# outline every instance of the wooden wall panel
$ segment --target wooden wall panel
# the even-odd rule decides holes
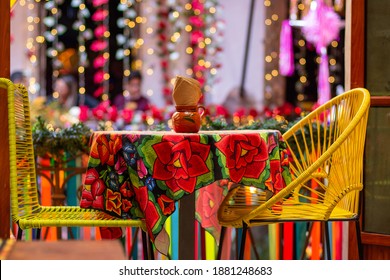
[[[346,30],[345,47],[346,61],[345,70],[346,82],[345,89],[350,89],[360,87],[364,87],[365,83],[365,8],[365,0],[348,0],[346,4]],[[350,224],[348,245],[348,259],[358,259],[358,251],[355,245],[357,241],[356,238],[355,226],[351,222]]]

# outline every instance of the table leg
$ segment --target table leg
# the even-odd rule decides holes
[[[190,194],[184,197],[180,200],[179,219],[179,260],[194,260],[195,254],[194,248],[195,244],[195,231],[194,227],[195,223],[195,193]]]

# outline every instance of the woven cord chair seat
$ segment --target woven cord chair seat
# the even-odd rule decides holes
[[[39,210],[34,213],[21,216],[17,222],[21,229],[49,227],[77,227],[90,226],[113,227],[139,227],[146,231],[146,229],[143,220],[133,220],[117,218],[98,210],[86,209],[75,206],[46,207],[42,206]]]

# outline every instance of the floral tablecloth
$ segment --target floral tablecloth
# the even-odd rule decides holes
[[[167,241],[157,237],[163,230],[164,222],[175,210],[175,203],[185,195],[212,184],[226,187],[228,182],[246,185],[268,190],[275,194],[291,180],[286,146],[279,131],[275,130],[237,131],[202,131],[197,134],[180,134],[172,132],[111,131],[93,133],[91,141],[91,150],[80,203],[80,207],[99,209],[112,215],[126,219],[144,219],[149,233],[157,249],[164,254],[166,246],[159,244]],[[223,197],[223,191],[212,192],[206,188],[197,194],[197,217],[207,229],[211,231],[218,227],[216,215],[218,205]],[[118,238],[122,235],[121,228],[105,228],[101,230],[102,238]]]

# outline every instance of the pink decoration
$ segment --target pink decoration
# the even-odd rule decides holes
[[[317,0],[317,4],[315,9],[311,9],[304,19],[305,23],[302,29],[303,34],[308,42],[309,42],[316,46],[317,52],[319,55],[321,52],[321,48],[327,46],[334,40],[338,38],[341,25],[341,20],[338,14],[330,7],[323,3],[323,0]]]
[[[154,106],[151,106],[152,117],[156,120],[161,121],[163,121],[164,117],[161,111],[158,107]]]
[[[191,33],[191,42],[192,44],[196,44],[204,37],[203,32],[199,31],[201,30],[196,30]]]
[[[245,108],[242,107],[238,109],[237,110],[233,115],[234,117],[238,117],[240,118],[244,116],[245,114]]]
[[[103,21],[108,15],[108,11],[106,10],[100,9],[96,11],[92,16],[92,20],[95,21]]]
[[[95,98],[96,97],[99,97],[103,94],[104,90],[104,88],[102,87],[100,87],[96,89],[93,94]]]
[[[199,0],[194,0],[193,2],[192,0],[191,6],[192,4],[192,8],[193,10],[197,10],[201,13],[203,13],[204,9],[204,7],[203,2],[202,4]]]
[[[104,113],[105,113],[103,109],[99,107],[95,107],[97,108],[92,109],[92,113],[94,117],[98,120],[103,120],[104,118]]]
[[[102,71],[97,71],[94,75],[94,83],[98,84],[103,82],[104,80],[104,72]]]
[[[84,105],[80,106],[79,120],[82,122],[84,122],[88,120],[88,107]]]
[[[294,61],[293,42],[292,29],[289,23],[289,20],[284,20],[282,24],[281,32],[280,37],[280,45],[279,70],[281,75],[287,76],[291,76],[294,72]]]
[[[97,27],[94,31],[95,36],[99,38],[103,37],[105,32],[107,31],[107,27],[105,25],[101,25]]]
[[[115,122],[118,116],[118,111],[116,107],[114,106],[110,107],[107,108],[108,117],[110,120]]]
[[[101,55],[97,57],[96,57],[93,63],[94,68],[99,68],[103,67],[106,62],[106,59]]]
[[[219,115],[224,116],[226,119],[229,115],[229,113],[227,109],[222,106],[217,106],[216,110],[216,114]]]
[[[106,41],[98,40],[96,41],[94,41],[91,45],[91,47],[90,47],[92,51],[97,52],[101,51],[107,48],[108,44]]]
[[[92,2],[95,7],[103,5],[108,3],[108,0],[93,0]]]
[[[319,105],[323,104],[329,100],[331,99],[330,89],[330,85],[328,80],[329,76],[328,57],[326,53],[321,54],[321,62],[319,67],[318,82],[318,101],[317,101]]]
[[[202,20],[197,16],[191,16],[189,20],[190,24],[193,26],[195,26],[199,28],[203,26],[204,24]]]
[[[134,113],[133,110],[125,108],[125,109],[122,110],[122,117],[126,123],[131,123],[131,122],[133,118]]]
[[[303,34],[308,42],[312,43],[316,48],[317,53],[321,56],[321,62],[319,67],[318,86],[318,104],[320,105],[329,100],[331,96],[330,87],[328,80],[329,76],[329,72],[327,52],[327,46],[334,40],[338,39],[341,22],[339,15],[330,7],[324,4],[322,0],[317,0],[314,5],[315,9],[311,9],[305,18],[304,17],[305,24],[302,30]]]

